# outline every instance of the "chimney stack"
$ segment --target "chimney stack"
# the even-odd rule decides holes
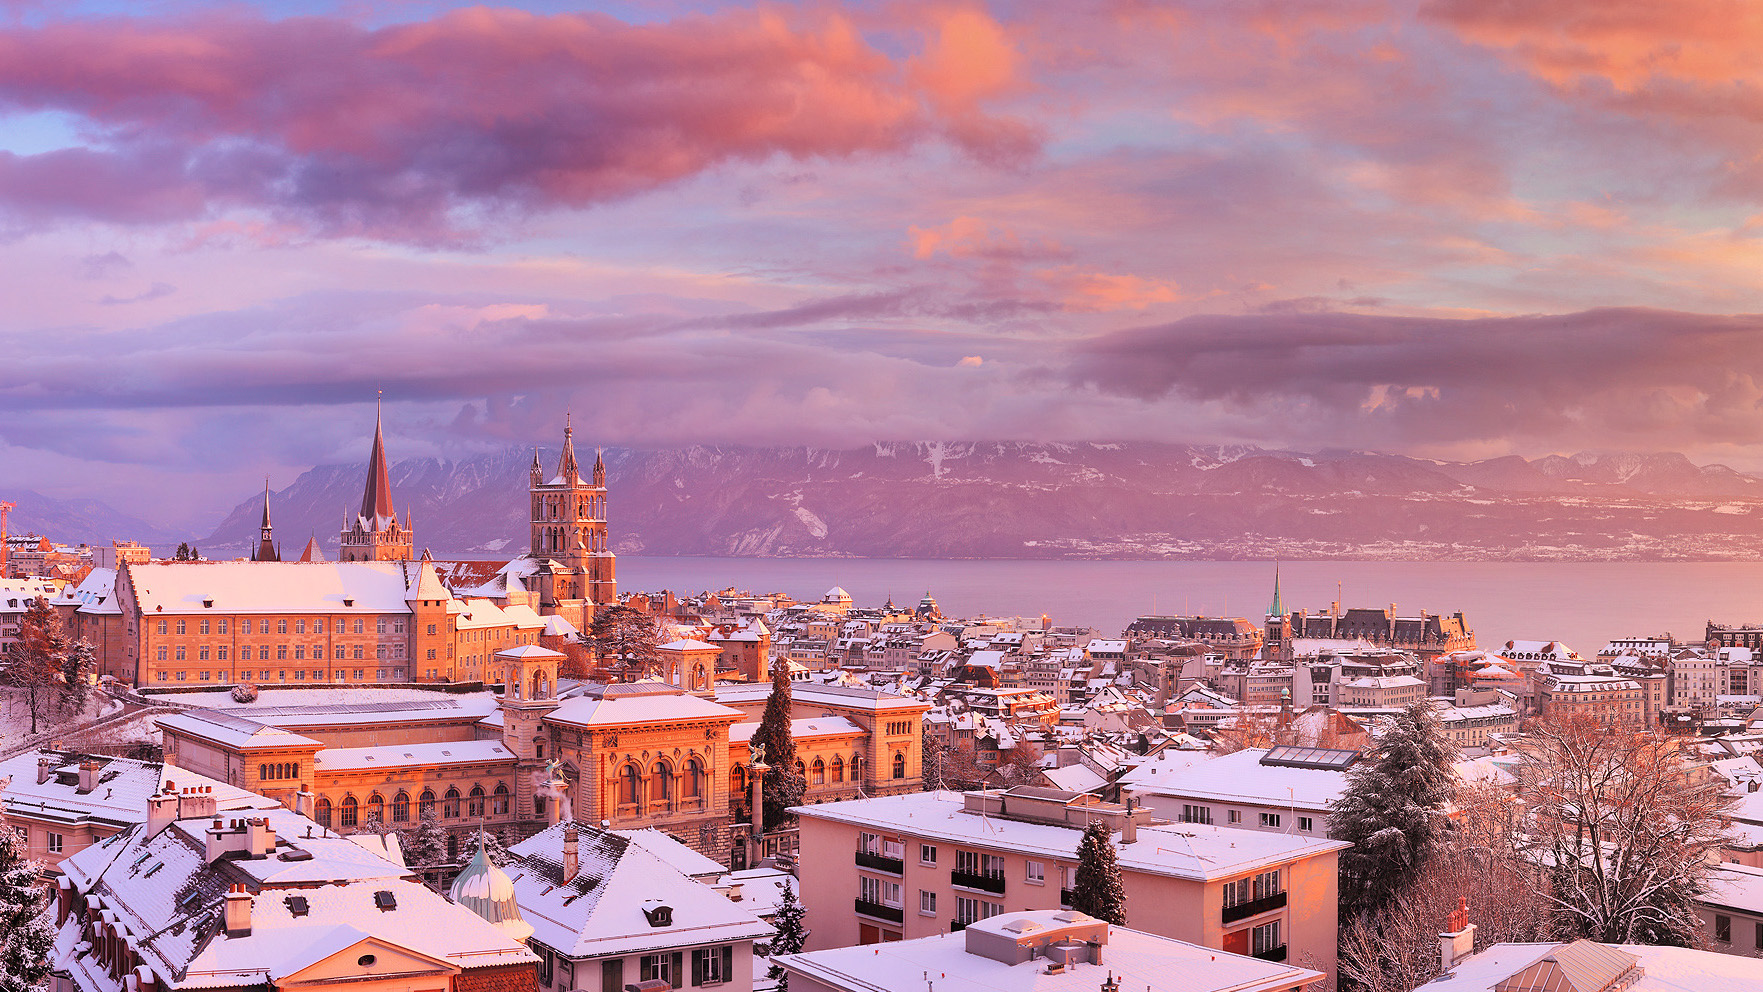
[[[572,882],[579,872],[579,832],[577,827],[573,822],[565,827],[563,842],[563,883]]]
[[[1449,973],[1456,964],[1473,952],[1476,926],[1468,922],[1468,911],[1466,898],[1460,897],[1459,906],[1448,915],[1447,926],[1451,928],[1451,932],[1439,934],[1441,973]]]
[[[180,798],[171,782],[167,782],[163,790],[148,798],[148,811],[145,839],[150,839],[176,820]]]
[[[79,765],[79,773],[77,793],[83,795],[92,792],[99,783],[104,766],[104,762],[93,759],[83,759]]]
[[[309,818],[313,817],[315,800],[315,795],[302,783],[294,798],[294,811],[299,815]]]
[[[247,845],[245,849],[248,857],[255,858],[265,857],[273,853],[277,844],[276,832],[270,825],[266,815],[245,820]]]
[[[1137,824],[1138,816],[1141,811],[1136,805],[1134,798],[1128,797],[1125,801],[1126,812],[1121,822],[1121,843],[1123,847],[1136,842],[1137,838]]]
[[[242,884],[233,884],[225,896],[224,915],[225,930],[228,937],[242,937],[251,935],[253,897]]]
[[[44,784],[53,776],[60,762],[56,757],[44,755],[38,758],[37,784]]]

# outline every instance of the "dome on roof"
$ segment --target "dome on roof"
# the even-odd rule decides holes
[[[456,878],[450,890],[450,897],[454,903],[470,910],[495,926],[513,939],[523,942],[532,934],[533,928],[522,919],[517,902],[513,883],[508,874],[488,859],[484,846],[480,845],[472,859]]]
[[[841,587],[834,586],[824,594],[822,602],[827,603],[848,603],[852,601],[850,594]]]

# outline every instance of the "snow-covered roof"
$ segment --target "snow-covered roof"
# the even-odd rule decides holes
[[[101,823],[117,827],[145,821],[148,797],[158,792],[168,777],[180,787],[208,786],[220,810],[232,810],[278,806],[275,801],[180,768],[125,758],[95,758],[103,764],[96,776],[95,788],[83,793],[79,792],[80,757],[56,751],[29,750],[0,762],[0,783],[5,783],[2,797],[6,815],[64,823]],[[55,770],[46,781],[38,782],[38,769],[43,759],[53,760]]]
[[[1698,901],[1711,906],[1729,909],[1755,916],[1763,916],[1763,869],[1739,864],[1721,864],[1709,867],[1708,890]]]
[[[1107,778],[1083,764],[1079,763],[1059,768],[1045,768],[1040,773],[1052,787],[1069,792],[1087,793],[1103,787],[1108,783]]]
[[[580,727],[600,727],[699,719],[725,720],[731,724],[746,717],[742,711],[718,704],[659,682],[606,686],[602,695],[582,695],[564,700],[546,716],[547,722]]]
[[[115,592],[116,570],[108,568],[94,568],[77,586],[65,588],[62,592],[62,600],[77,603],[78,612],[88,615],[120,615],[122,611],[116,600]]]
[[[876,689],[853,686],[837,686],[813,682],[794,682],[791,686],[792,698],[794,702],[835,706],[847,706],[874,709],[927,709],[929,704],[915,697],[900,695]],[[735,706],[745,702],[763,701],[769,697],[771,689],[770,683],[743,683],[716,687],[716,699]]]
[[[1122,927],[1108,926],[1104,965],[1072,966],[1050,975],[1045,958],[1032,958],[1013,964],[968,950],[968,937],[959,933],[861,946],[841,947],[778,957],[783,966],[811,981],[812,985],[844,992],[877,992],[933,987],[940,992],[995,992],[1014,989],[1023,992],[1093,992],[1103,983],[1096,972],[1106,970],[1123,990],[1155,989],[1161,992],[1285,992],[1323,978],[1320,972],[1290,964],[1234,954]],[[1026,928],[1054,931],[1069,914],[1056,911],[1011,911],[967,926],[979,940],[993,932],[1012,945],[1025,936]]]
[[[155,722],[160,728],[241,750],[293,747],[319,747],[321,742],[260,722],[213,710],[190,710],[160,717]]]
[[[793,740],[803,740],[850,735],[860,735],[866,732],[860,726],[843,717],[832,716],[796,719],[790,720],[790,735]],[[756,721],[737,724],[729,728],[730,745],[748,743],[760,724]]]
[[[1052,858],[1074,859],[1083,829],[966,812],[963,793],[932,791],[797,807],[792,810],[797,816],[880,828],[960,845],[1023,853],[1040,853]],[[1295,834],[1185,823],[1138,827],[1137,842],[1117,847],[1121,869],[1194,880],[1208,880],[1233,876],[1258,867],[1286,863],[1349,847],[1346,842]]]
[[[318,751],[314,758],[315,771],[336,772],[340,771],[423,768],[503,762],[512,762],[515,758],[497,739],[443,742],[383,745],[346,748],[328,748]]]
[[[578,874],[566,883],[563,878],[563,835],[569,824],[558,823],[511,848],[507,867],[524,919],[534,927],[533,939],[573,960],[609,954],[635,954],[666,948],[769,937],[774,932],[769,924],[708,886],[694,879],[628,836],[579,825]],[[671,925],[651,926],[644,905],[666,905],[672,909]]]
[[[130,575],[139,609],[144,615],[205,613],[226,614],[255,613],[279,614],[302,613],[352,614],[408,613],[412,575],[406,572],[411,563],[377,562],[300,563],[296,562],[216,562],[212,563],[158,563],[130,566]]]
[[[674,837],[654,828],[644,828],[635,830],[613,831],[626,838],[633,846],[643,849],[689,877],[700,878],[720,875],[727,872],[727,867],[695,851]]]
[[[666,650],[679,652],[702,651],[718,651],[722,650],[716,645],[693,639],[681,638],[659,646],[658,650]]]
[[[1636,956],[1643,972],[1633,984],[1625,986],[1625,992],[1757,992],[1763,985],[1755,958],[1685,948],[1643,945],[1599,945]],[[1448,975],[1436,979],[1424,986],[1426,992],[1490,992],[1498,985],[1567,945],[1553,943],[1496,944],[1459,962]]]
[[[1343,771],[1260,764],[1268,749],[1250,748],[1185,767],[1145,775],[1129,786],[1129,793],[1159,795],[1284,807],[1325,813],[1346,787],[1346,775]]]

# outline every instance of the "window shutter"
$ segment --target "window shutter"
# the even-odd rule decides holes
[[[730,982],[733,978],[733,963],[734,951],[732,945],[726,945],[721,948],[721,982]],[[1759,924],[1759,933],[1763,936],[1763,924]],[[1763,946],[1761,942],[1759,946]]]
[[[704,984],[704,968],[706,949],[695,949],[692,956],[692,986],[700,986]]]
[[[670,975],[673,988],[677,989],[682,987],[684,978],[683,971],[683,952],[672,952]]]

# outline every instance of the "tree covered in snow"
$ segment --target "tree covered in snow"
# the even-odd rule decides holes
[[[787,879],[783,886],[773,923],[776,932],[770,943],[770,956],[801,953],[808,933],[805,927],[805,909],[797,899],[794,887]],[[780,965],[774,963],[768,968],[767,977],[775,982],[778,992],[787,992],[787,974]]]
[[[60,664],[61,685],[59,703],[63,712],[77,716],[82,713],[88,701],[91,677],[96,667],[96,656],[94,647],[84,639],[71,643],[63,653]]]
[[[420,869],[431,869],[449,862],[447,851],[447,833],[441,826],[433,811],[421,817],[418,825],[401,833],[400,841],[407,863]]]
[[[795,743],[791,734],[792,689],[787,664],[774,668],[771,692],[759,724],[751,738],[749,746],[756,762],[761,756],[770,769],[763,775],[764,829],[775,830],[791,818],[788,809],[802,803],[806,788],[805,778],[796,768],[798,761]]]
[[[30,734],[39,732],[39,721],[48,718],[59,705],[61,694],[61,668],[68,649],[68,641],[61,618],[43,597],[33,601],[19,620],[17,639],[11,647],[7,660],[6,680],[10,685],[23,688],[31,719]]]
[[[1709,864],[1718,863],[1733,799],[1718,776],[1695,777],[1685,764],[1675,741],[1659,733],[1613,727],[1588,716],[1532,723],[1518,749],[1523,756],[1531,858],[1548,878],[1544,890],[1560,936],[1605,942],[1695,946],[1700,925],[1694,903],[1706,890]]]
[[[1446,811],[1454,794],[1456,781],[1452,766],[1458,755],[1457,747],[1438,731],[1429,706],[1423,700],[1404,711],[1358,762],[1348,769],[1346,788],[1330,809],[1330,834],[1334,839],[1349,841],[1355,846],[1340,853],[1339,888],[1342,920],[1363,912],[1376,912],[1415,880],[1441,848],[1450,829]]]
[[[1092,822],[1085,829],[1076,852],[1077,863],[1071,902],[1072,909],[1116,925],[1124,925],[1126,921],[1126,894],[1110,830],[1102,822]]]
[[[628,606],[618,605],[597,611],[587,637],[601,661],[602,666],[616,670],[625,679],[635,678],[654,667],[657,661],[660,642],[660,628],[655,619],[646,613]]]
[[[475,855],[480,846],[484,848],[488,860],[499,867],[508,861],[507,840],[496,831],[480,830],[469,835],[462,847],[462,853],[467,860]]]
[[[12,830],[0,824],[0,992],[25,992],[40,985],[50,967],[49,955],[55,932],[45,916],[45,892],[37,884],[41,866],[26,857],[23,844]]]

